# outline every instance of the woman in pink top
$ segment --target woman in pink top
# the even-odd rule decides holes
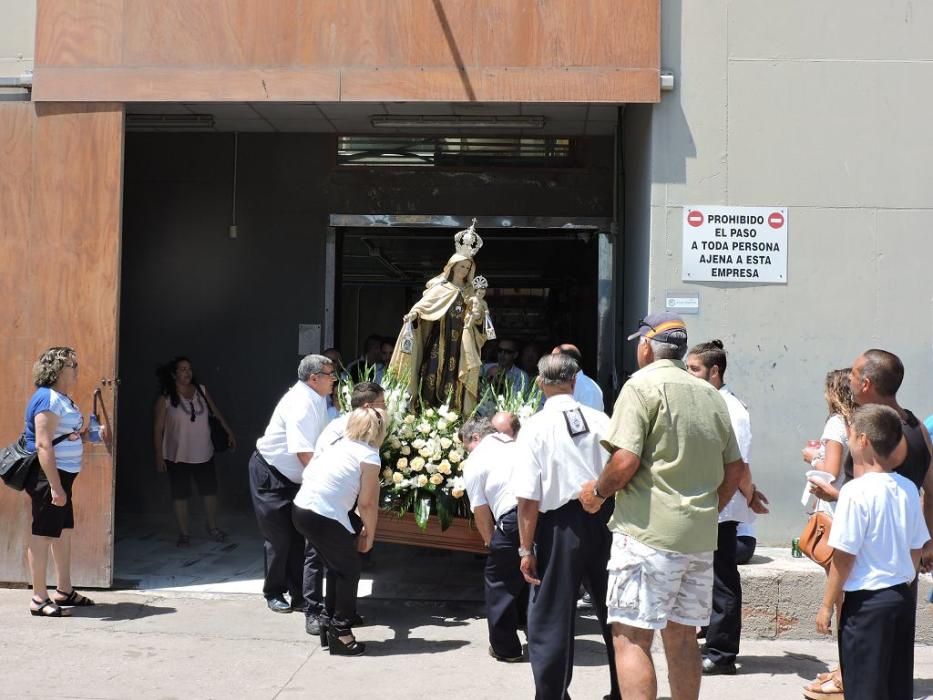
[[[189,358],[178,356],[156,371],[162,388],[154,410],[154,440],[156,471],[168,473],[175,514],[179,529],[178,546],[188,546],[190,542],[188,503],[191,493],[191,482],[193,478],[204,501],[207,520],[207,534],[217,542],[226,540],[226,533],[217,527],[217,481],[213,458],[214,451],[211,440],[209,418],[211,413],[220,421],[226,431],[230,448],[235,449],[235,438],[227,423],[217,408],[206,388],[197,383]]]

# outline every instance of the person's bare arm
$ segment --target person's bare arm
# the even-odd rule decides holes
[[[834,553],[825,588],[822,604],[817,614],[816,623],[817,631],[823,634],[830,634],[835,601],[841,598],[844,583],[848,579],[855,561],[855,555],[847,553],[837,549]]]
[[[587,512],[595,513],[599,510],[606,498],[613,495],[624,488],[634,476],[640,465],[640,456],[633,453],[628,450],[620,448],[613,452],[597,480],[587,482],[582,485],[579,500]],[[595,497],[594,488],[599,491],[600,497]]]
[[[206,389],[203,389],[205,397],[213,414],[220,422],[227,434],[228,445],[231,450],[236,450],[236,440],[232,430],[219,410],[210,394]]]
[[[157,472],[166,472],[166,467],[163,452],[163,440],[167,407],[164,397],[160,396],[156,401],[154,408],[153,433],[153,442],[155,457],[155,467]]]
[[[922,490],[922,506],[924,519],[928,529],[933,533],[933,468],[928,468],[924,478]],[[933,568],[933,539],[924,545],[920,559],[920,569],[924,572],[930,572]]]
[[[358,551],[366,553],[372,548],[376,531],[378,515],[379,480],[379,466],[362,462],[361,467],[362,472],[360,494],[359,492],[357,507],[360,517],[363,522],[364,528],[359,537],[358,546]]]
[[[740,459],[724,465],[724,472],[723,479],[718,489],[719,511],[723,509],[735,493],[748,467],[745,462]]]
[[[520,545],[522,549],[530,550],[532,553],[521,558],[520,568],[526,581],[533,585],[540,585],[536,565],[536,557],[533,550],[535,533],[539,511],[539,502],[535,500],[517,498],[518,504],[517,508],[519,529]]]
[[[473,511],[475,523],[483,539],[485,545],[489,548],[494,531],[495,525],[493,516],[489,505],[479,505]]]
[[[55,432],[59,422],[59,416],[49,411],[43,411],[36,414],[34,420],[36,438],[35,442],[37,454],[40,466],[43,471],[50,486],[52,505],[61,507],[67,504],[67,497],[62,486],[59,474],[53,445]]]
[[[307,467],[313,457],[313,452],[297,452],[296,455],[303,467]]]

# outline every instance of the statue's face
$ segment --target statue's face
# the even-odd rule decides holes
[[[458,261],[452,268],[451,274],[452,280],[455,284],[461,285],[465,283],[471,266],[470,261]]]

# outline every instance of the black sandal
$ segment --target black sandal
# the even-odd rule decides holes
[[[64,597],[63,599],[52,601],[57,605],[61,607],[83,607],[96,605],[93,600],[79,593],[73,589],[68,595],[56,588],[55,593]]]
[[[32,616],[45,617],[63,617],[64,615],[62,608],[60,607],[50,599],[42,601],[32,598],[32,603],[39,605],[39,607],[34,609],[30,606],[29,611]]]
[[[208,525],[207,530],[208,535],[216,542],[221,543],[225,542],[227,538],[227,533],[219,528],[210,528]]]

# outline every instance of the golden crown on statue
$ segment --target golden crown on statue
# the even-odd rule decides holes
[[[454,236],[456,253],[467,258],[473,258],[484,243],[479,235],[475,230],[476,218],[474,218],[470,226],[466,229],[459,232]]]

